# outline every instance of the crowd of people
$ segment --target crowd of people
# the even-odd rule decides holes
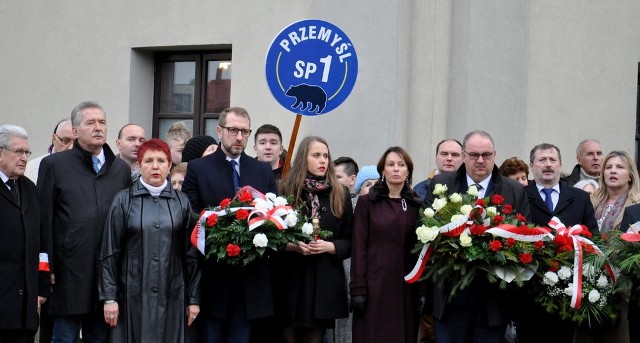
[[[229,107],[220,114],[215,138],[208,135],[193,136],[181,121],[170,127],[164,140],[147,137],[143,127],[130,123],[121,128],[115,143],[117,155],[107,143],[107,114],[97,102],[86,101],[73,108],[70,118],[56,123],[48,152],[31,160],[27,131],[10,123],[0,126],[0,211],[2,215],[0,250],[0,300],[0,342],[9,342],[225,342],[306,342],[310,343],[383,342],[436,342],[441,343],[504,342],[507,326],[517,326],[518,342],[640,342],[640,308],[635,306],[636,294],[622,304],[627,309],[616,326],[585,330],[550,314],[522,295],[507,293],[479,277],[449,300],[447,290],[426,280],[410,284],[403,280],[417,259],[413,252],[421,209],[432,205],[436,184],[447,185],[447,193],[463,193],[473,184],[481,197],[499,194],[531,223],[544,226],[555,216],[566,225],[583,224],[594,233],[624,230],[640,221],[640,175],[628,152],[613,150],[604,156],[600,143],[593,138],[579,142],[576,152],[577,163],[570,174],[563,175],[560,148],[547,142],[532,147],[528,163],[517,157],[506,158],[499,167],[493,137],[485,131],[471,131],[460,140],[448,137],[436,145],[435,168],[425,179],[415,179],[413,160],[408,151],[395,145],[386,149],[375,164],[359,166],[354,157],[332,157],[329,142],[316,135],[302,139],[288,166],[280,129],[267,123],[252,131],[250,114],[241,107]],[[243,186],[290,197],[306,217],[317,220],[330,237],[288,244],[275,257],[237,266],[205,258],[189,241],[198,213],[232,197]],[[245,152],[253,133],[255,158]]]

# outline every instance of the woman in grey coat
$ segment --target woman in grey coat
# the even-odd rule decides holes
[[[138,162],[142,176],[131,188],[120,191],[114,199],[105,227],[101,251],[101,278],[99,286],[100,300],[104,302],[104,320],[111,327],[110,342],[186,342],[191,334],[190,327],[199,312],[200,295],[199,290],[200,272],[198,268],[198,252],[189,242],[189,235],[194,224],[189,201],[183,193],[174,191],[167,179],[171,163],[171,156],[167,144],[157,139],[152,139],[142,144],[138,152]]]

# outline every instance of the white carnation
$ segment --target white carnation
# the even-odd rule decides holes
[[[596,285],[600,288],[604,288],[609,285],[609,283],[608,278],[604,275],[600,275],[597,281]]]
[[[283,197],[276,197],[273,201],[274,205],[277,206],[282,206],[287,205],[287,200]]]
[[[449,199],[450,199],[452,203],[460,203],[462,200],[462,196],[458,193],[454,193],[450,195]]]
[[[601,296],[598,290],[594,289],[590,291],[588,295],[588,299],[591,303],[595,303],[596,302],[599,300]]]
[[[266,235],[262,233],[259,233],[255,235],[253,239],[253,244],[257,247],[266,247],[268,243],[268,239]]]
[[[437,198],[439,199],[435,199],[432,205],[436,212],[437,211],[444,207],[447,203],[447,200],[443,198]]]
[[[589,278],[590,278],[596,275],[596,271],[597,273],[595,266],[589,263],[585,263],[583,266],[583,276]]]
[[[433,218],[434,214],[435,216],[435,211],[431,208],[426,208],[424,211],[424,215],[428,218]]]
[[[490,206],[486,208],[487,215],[490,217],[494,217],[497,213],[497,211],[496,207],[492,206]]]
[[[442,194],[443,195],[445,194],[447,190],[447,186],[442,184],[436,184],[433,193],[434,195],[438,195]]]
[[[567,288],[564,289],[563,292],[565,294],[568,296],[572,296],[573,294],[573,283],[569,283],[567,287]]]
[[[544,274],[543,280],[543,284],[552,286],[555,285],[559,280],[558,276],[555,272],[549,271]]]
[[[564,266],[562,267],[561,267],[557,274],[558,274],[558,277],[563,280],[569,279],[572,275],[572,271],[569,267],[565,266]]]
[[[424,244],[425,244],[432,241],[437,237],[439,233],[439,229],[436,227],[427,227],[423,225],[416,229],[416,234],[419,240]]]
[[[277,195],[271,192],[269,192],[265,194],[265,196],[268,200],[273,201],[274,201],[275,198],[276,200]]]
[[[472,210],[474,208],[470,205],[466,204],[467,205],[463,205],[460,209],[460,211],[463,215],[468,216]]]
[[[296,213],[290,213],[288,214],[287,214],[284,220],[287,227],[292,227],[296,225],[298,221],[298,218]]]
[[[464,232],[460,234],[460,244],[464,247],[468,247],[472,245],[472,238],[465,232]]]
[[[467,194],[474,197],[477,197],[479,193],[475,185],[470,185],[468,189]]]
[[[258,198],[254,200],[254,207],[258,210],[267,210],[271,209],[272,206],[270,202],[259,198]]]
[[[311,223],[306,223],[302,226],[301,230],[303,233],[307,235],[311,235],[313,232],[313,227]]]

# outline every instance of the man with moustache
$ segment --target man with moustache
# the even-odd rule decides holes
[[[569,186],[572,186],[580,180],[589,179],[595,180],[597,183],[599,180],[600,172],[603,155],[601,145],[596,139],[587,139],[580,142],[576,150],[576,156],[578,164],[573,169],[571,174],[565,178]]]
[[[0,275],[2,279],[0,285],[0,342],[12,342],[23,343],[32,342],[38,326],[38,308],[46,299],[50,292],[49,275],[45,246],[42,241],[40,221],[40,210],[36,185],[24,175],[30,153],[26,131],[21,127],[13,125],[1,125],[0,130],[0,178],[3,182],[0,186],[0,236]]]
[[[485,278],[477,277],[468,287],[458,292],[450,302],[446,301],[450,290],[435,286],[433,292],[433,315],[435,326],[435,341],[453,343],[488,342],[504,342],[505,331],[509,321],[508,304],[510,300],[497,285],[489,283]],[[463,164],[454,172],[447,172],[435,175],[429,186],[425,199],[425,207],[430,207],[434,200],[433,192],[437,184],[446,185],[448,195],[456,192],[461,194],[466,193],[470,184],[477,187],[480,198],[498,194],[503,195],[505,204],[512,204],[514,211],[529,218],[529,204],[522,186],[515,181],[501,175],[495,163],[496,153],[492,136],[484,131],[477,130],[469,133],[464,137],[462,148]]]
[[[437,169],[435,169],[430,173],[429,178],[415,185],[413,189],[422,199],[424,199],[430,182],[434,175],[444,172],[450,172],[458,170],[458,169],[463,162],[462,151],[462,145],[457,139],[446,139],[441,141],[437,144],[436,155],[436,161]]]
[[[131,172],[132,182],[136,182],[140,175],[140,174],[137,162],[137,153],[140,146],[145,140],[145,131],[141,126],[134,124],[128,124],[123,126],[119,132],[117,141],[116,142],[116,146],[119,152],[117,156],[123,160],[129,165]]]
[[[551,218],[555,216],[566,226],[570,227],[577,224],[583,224],[593,233],[597,232],[598,228],[593,206],[588,193],[580,189],[570,186],[561,179],[562,162],[559,148],[552,144],[542,143],[534,147],[530,153],[530,165],[534,180],[524,188],[529,201],[532,223],[539,226],[547,226]],[[548,313],[525,295],[518,299],[523,303],[515,307],[521,311],[517,325],[519,342],[571,342],[573,338],[574,326],[572,322],[562,320],[557,316]],[[553,338],[549,338],[548,332],[554,332]],[[545,326],[545,330],[540,330],[541,325]]]
[[[196,321],[199,342],[231,342],[244,343],[249,342],[252,332],[256,327],[256,320],[270,317],[274,314],[273,293],[270,267],[267,260],[258,260],[244,267],[228,265],[213,258],[204,262],[202,269],[202,294],[201,311]],[[233,198],[240,187],[248,185],[263,193],[271,192],[276,194],[276,185],[270,164],[250,157],[244,153],[251,131],[249,114],[243,107],[226,108],[220,115],[216,130],[220,144],[218,149],[212,154],[190,161],[187,166],[187,172],[181,190],[187,194],[194,211],[199,213],[205,208],[218,206],[224,198]],[[253,341],[270,341],[263,336],[253,337]]]
[[[57,124],[52,135],[52,142],[46,154],[36,157],[28,162],[25,175],[35,183],[37,184],[38,173],[40,162],[46,157],[54,153],[56,153],[71,149],[73,146],[73,142],[76,138],[73,134],[71,121],[68,119],[63,119],[57,123]]]
[[[101,241],[104,224],[114,196],[118,191],[131,185],[130,167],[122,160],[117,158],[106,143],[107,131],[106,115],[102,107],[95,102],[88,101],[80,104],[72,110],[71,119],[74,134],[77,138],[71,150],[48,156],[42,160],[39,172],[38,188],[42,213],[43,232],[52,251],[50,265],[54,287],[48,311],[54,322],[52,342],[75,342],[81,329],[84,342],[107,342],[108,328],[103,319],[102,304],[98,304],[97,275],[98,253]]]

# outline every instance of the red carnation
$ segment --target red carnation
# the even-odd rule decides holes
[[[532,262],[533,260],[531,254],[527,253],[522,253],[520,254],[519,255],[519,261],[525,264],[528,264]]]
[[[503,203],[504,199],[504,197],[502,195],[498,194],[494,194],[491,198],[491,202],[496,205],[499,205]]]
[[[484,207],[485,205],[484,200],[481,198],[477,200],[475,205],[478,206]]]
[[[486,227],[483,225],[472,224],[469,228],[471,235],[482,235],[486,231]]]
[[[513,209],[512,205],[509,204],[505,204],[503,207],[503,213],[508,215],[512,213]]]
[[[502,247],[502,243],[501,242],[497,240],[494,240],[490,242],[490,249],[494,251],[495,252],[499,251]]]
[[[526,222],[526,217],[525,217],[519,213],[516,216],[517,221],[520,222]]]
[[[558,271],[560,267],[559,268],[559,263],[556,261],[550,261],[549,264],[550,267],[549,270],[554,272]]]
[[[227,198],[223,199],[220,203],[220,207],[222,208],[226,208],[230,205],[231,201],[231,199]]]
[[[501,215],[495,215],[493,219],[493,226],[501,224],[504,220],[504,217]]]
[[[227,253],[228,256],[233,257],[238,256],[240,253],[240,248],[238,245],[232,244],[228,244],[226,249]]]
[[[239,200],[242,202],[250,202],[254,199],[253,198],[252,194],[248,191],[243,191],[240,193]]]
[[[249,213],[248,211],[244,209],[241,209],[236,212],[236,219],[241,220],[247,219],[249,215]]]
[[[218,218],[218,217],[215,213],[210,215],[206,218],[206,225],[209,227],[213,227],[217,224]]]
[[[538,241],[534,242],[534,245],[535,249],[539,250],[543,248],[544,246],[544,242],[540,240],[541,241]]]
[[[513,238],[511,237],[507,239],[506,242],[507,247],[512,247],[516,244],[516,240]]]
[[[583,246],[583,250],[587,253],[592,254],[596,254],[596,250],[595,249],[592,245],[588,244],[584,244]]]

